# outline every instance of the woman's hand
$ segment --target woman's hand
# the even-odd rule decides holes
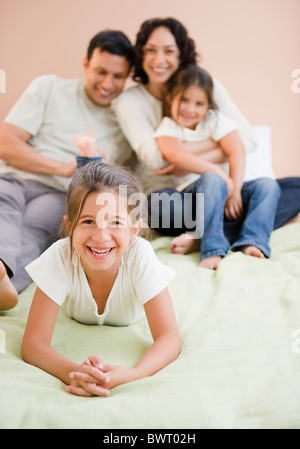
[[[76,371],[72,371],[69,375],[70,381],[70,385],[67,386],[65,390],[70,393],[75,395],[88,397],[93,396],[103,396],[107,397],[110,394],[109,389],[107,386],[110,381],[109,376],[103,372],[103,367],[102,360],[100,356],[91,356],[86,359],[79,367]]]

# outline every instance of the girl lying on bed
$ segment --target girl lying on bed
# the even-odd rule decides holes
[[[25,361],[38,367],[57,377],[67,384],[66,391],[75,395],[88,396],[108,396],[111,389],[119,385],[152,375],[173,361],[179,354],[181,345],[179,332],[170,296],[167,285],[174,276],[174,271],[162,264],[157,258],[149,242],[138,235],[142,226],[142,219],[135,204],[130,204],[131,195],[139,194],[139,187],[134,177],[129,173],[121,168],[101,163],[92,162],[77,170],[71,181],[67,194],[67,215],[63,218],[68,237],[57,241],[36,260],[26,267],[37,287],[32,303],[22,344],[22,354]],[[136,365],[132,368],[103,364],[100,355],[88,357],[80,366],[59,354],[50,344],[59,309],[62,304],[70,317],[84,324],[92,324],[118,326],[127,326],[140,320],[146,315],[154,342]]]

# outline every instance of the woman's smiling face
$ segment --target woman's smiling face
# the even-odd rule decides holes
[[[168,28],[162,26],[154,29],[143,48],[144,53],[143,68],[148,77],[148,83],[165,83],[178,69],[180,62],[180,52],[174,36]]]

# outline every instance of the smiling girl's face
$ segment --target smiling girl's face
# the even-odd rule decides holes
[[[182,91],[178,93],[171,101],[171,113],[172,117],[178,125],[191,129],[195,129],[197,124],[205,117],[208,110],[209,106],[208,98],[206,92],[200,87],[196,85],[192,85]]]
[[[140,223],[131,224],[127,206],[127,199],[122,196],[110,191],[100,192],[96,192],[90,193],[85,200],[78,220],[73,232],[72,240],[74,249],[80,257],[82,265],[88,277],[109,270],[117,271],[121,262],[122,257],[131,242],[134,241],[140,229]]]

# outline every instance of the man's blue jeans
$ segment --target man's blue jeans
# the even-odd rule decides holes
[[[244,245],[253,245],[257,247],[268,257],[270,256],[269,240],[271,232],[274,228],[277,205],[281,194],[279,183],[269,178],[262,178],[244,183],[242,191],[242,196],[245,215],[241,221],[230,221],[224,218],[224,210],[227,194],[227,188],[223,179],[214,173],[206,173],[180,193],[170,189],[165,189],[154,193],[149,196],[149,210],[151,219],[150,226],[164,235],[178,235],[184,232],[194,232],[201,243],[201,259],[216,255],[225,256],[230,246],[235,250]],[[287,213],[283,211],[280,214],[280,222]],[[290,217],[286,221],[295,216],[296,212]],[[186,217],[193,217],[188,222]],[[288,196],[284,195],[287,201]]]

